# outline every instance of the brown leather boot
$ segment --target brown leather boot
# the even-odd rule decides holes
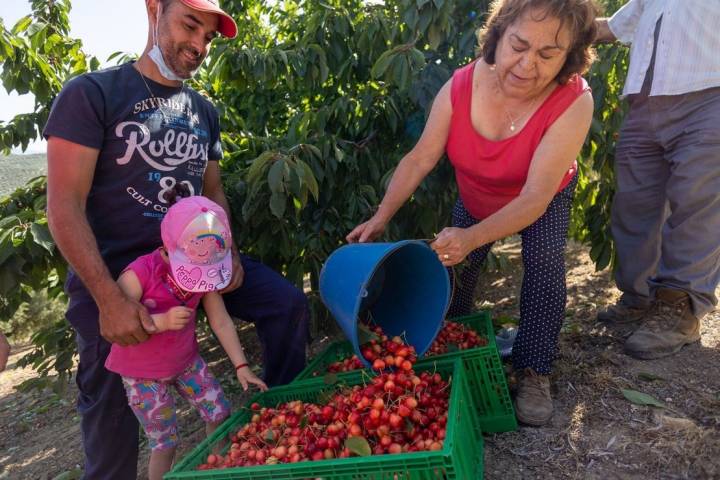
[[[698,341],[700,337],[699,329],[700,323],[699,319],[693,314],[688,294],[680,290],[661,288],[656,293],[656,297],[649,312],[643,320],[643,325],[632,334],[625,342],[625,350],[628,355],[640,359],[652,359],[664,357],[678,352],[685,345]]]
[[[550,384],[549,377],[545,375],[539,375],[533,370],[528,368],[518,374],[518,388],[515,400],[515,410],[517,419],[522,423],[533,426],[541,426],[548,422],[552,415],[553,411],[553,404],[550,392]]]
[[[638,323],[649,310],[651,306],[643,307],[633,307],[625,305],[621,303],[615,303],[598,312],[597,319],[602,322],[620,326]]]

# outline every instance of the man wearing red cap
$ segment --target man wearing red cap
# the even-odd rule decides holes
[[[222,156],[218,114],[209,101],[182,83],[193,76],[206,57],[213,38],[218,34],[232,38],[238,33],[234,20],[219,8],[216,0],[146,0],[150,28],[145,50],[137,61],[80,76],[67,83],[55,102],[43,135],[48,139],[48,218],[55,241],[71,267],[65,287],[70,300],[66,317],[76,330],[80,359],[77,376],[85,460],[85,478],[126,479],[137,477],[138,424],[128,405],[120,377],[103,367],[112,343],[130,346],[144,341],[156,330],[145,306],[124,296],[114,280],[131,261],[161,246],[160,223],[170,203],[170,197],[180,187],[213,200],[230,212],[222,187],[218,162]],[[233,277],[223,296],[229,314],[255,323],[263,348],[264,378],[268,385],[287,383],[304,367],[308,314],[307,301],[302,292],[267,267],[239,253],[233,245]]]

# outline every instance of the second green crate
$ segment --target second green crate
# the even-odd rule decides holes
[[[417,363],[417,367],[449,359],[462,358],[467,372],[470,391],[478,408],[481,428],[486,432],[502,432],[516,430],[517,424],[502,364],[497,350],[490,311],[481,311],[468,316],[451,319],[451,321],[462,323],[472,328],[488,339],[488,344],[483,347],[420,358]],[[296,377],[296,381],[311,378],[323,377],[329,365],[355,354],[349,341],[339,341],[328,346],[326,350],[312,360],[304,370]],[[356,370],[337,374],[340,379],[355,378],[361,370]]]

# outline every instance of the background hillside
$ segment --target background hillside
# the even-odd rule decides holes
[[[8,156],[0,156],[0,198],[10,193],[16,188],[22,185],[32,178],[46,173],[46,154],[29,154],[18,155],[12,154]]]

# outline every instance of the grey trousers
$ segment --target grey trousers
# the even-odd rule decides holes
[[[617,188],[612,211],[612,231],[616,244],[619,265],[615,275],[617,286],[624,293],[620,302],[632,306],[646,306],[659,286],[682,290],[689,294],[695,316],[701,316],[712,310],[717,303],[715,292],[720,280],[720,87],[681,95],[648,97],[646,92],[631,96],[629,113],[620,132],[615,161]]]

